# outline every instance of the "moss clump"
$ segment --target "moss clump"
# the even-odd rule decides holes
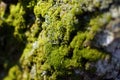
[[[67,79],[65,80],[71,79],[73,80],[82,78],[81,76],[77,76],[75,70],[88,71],[86,70],[90,69],[88,63],[91,64],[91,62],[95,62],[100,59],[102,59],[107,55],[103,52],[98,50],[98,49],[93,48],[92,49],[90,45],[86,47],[84,46],[84,42],[93,40],[94,36],[97,32],[102,27],[109,22],[111,16],[107,13],[103,13],[98,10],[94,11],[90,11],[89,8],[90,5],[94,6],[90,8],[92,9],[97,8],[99,9],[100,4],[101,3],[92,1],[89,4],[87,1],[79,0],[56,0],[58,1],[52,0],[28,0],[26,1],[22,0],[15,5],[11,5],[10,8],[10,14],[5,19],[5,23],[9,24],[6,26],[10,26],[14,27],[13,36],[25,44],[25,47],[21,53],[22,54],[18,62],[20,66],[21,67],[16,66],[16,65],[12,67],[9,71],[9,74],[3,79],[8,80],[8,79],[12,80],[16,79],[17,80],[26,80],[30,79],[41,80],[62,80]],[[83,8],[83,4],[88,5],[89,5],[89,6],[86,6],[87,11]],[[22,44],[21,47],[23,47]]]
[[[7,77],[3,80],[12,80],[17,79],[18,80],[22,79],[20,74],[22,74],[21,70],[18,65],[13,66],[10,70],[8,74],[10,76],[8,77]]]
[[[8,22],[10,26],[14,26],[15,28],[14,27],[15,30],[14,35],[18,37],[19,37],[20,40],[22,40],[24,36],[24,34],[22,33],[24,33],[26,28],[24,16],[25,12],[23,9],[23,6],[22,8],[21,4],[18,3],[17,5],[11,5],[10,8],[10,14],[6,20],[7,24]]]

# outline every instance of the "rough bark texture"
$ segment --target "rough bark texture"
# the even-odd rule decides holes
[[[0,67],[1,65],[0,72],[0,78],[4,80],[120,80],[120,18],[120,0],[13,0],[2,0],[0,4]]]

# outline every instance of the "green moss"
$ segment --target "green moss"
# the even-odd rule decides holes
[[[102,53],[103,52],[98,51],[95,49],[84,49],[79,52],[80,54],[81,52],[82,57],[90,61],[95,61],[100,59],[101,57],[102,59],[102,56],[106,55]]]
[[[25,34],[23,34],[26,28],[25,21],[24,17],[23,17],[25,13],[25,10],[24,12],[23,8],[19,2],[17,5],[11,5],[10,8],[10,14],[6,20],[7,23],[9,23],[9,25],[16,27],[14,28],[15,30],[14,35],[20,39],[21,41],[23,39],[24,35]]]
[[[28,0],[26,1],[22,0],[16,5],[11,5],[10,10],[10,14],[6,20],[5,18],[5,22],[9,24],[9,26],[13,26],[14,30],[13,32],[15,37],[19,40],[26,43],[25,47],[21,53],[22,54],[19,60],[19,62],[22,71],[20,71],[19,67],[13,66],[10,70],[8,76],[4,79],[6,80],[9,78],[12,80],[14,79],[19,80],[27,80],[31,79],[40,80],[62,80],[66,79],[66,76],[69,77],[74,80],[80,79],[82,77],[77,76],[74,78],[75,74],[74,70],[77,69],[86,70],[90,70],[89,64],[90,65],[92,61],[93,63],[100,59],[104,58],[107,55],[102,52],[89,46],[85,48],[84,43],[87,41],[91,41],[94,37],[95,35],[100,29],[101,28],[108,23],[110,19],[110,15],[107,13],[99,13],[99,11],[90,13],[90,14],[85,14],[87,13],[85,9],[83,9],[82,5],[84,4],[89,5],[93,3],[93,1],[89,2],[85,2],[82,0],[62,0],[64,1],[59,0],[55,1],[56,0],[32,0]],[[27,19],[30,11],[30,14],[35,15],[34,19],[27,23]],[[95,4],[92,6],[99,8],[100,4],[98,3],[99,4]],[[24,41],[24,38],[26,38],[26,41]],[[47,72],[44,74],[43,76],[43,72]],[[88,12],[89,13],[89,9]]]
[[[91,40],[93,39],[95,34],[99,31],[100,31],[100,29],[104,27],[111,19],[111,17],[109,13],[103,13],[105,14],[101,14],[91,19],[89,24],[91,28],[90,32],[87,38]],[[91,35],[92,35],[92,36],[91,37]]]
[[[34,12],[37,17],[39,17],[40,15],[44,16],[52,5],[53,4],[43,1],[39,1],[37,5],[36,7],[35,5]]]
[[[13,80],[17,79],[18,80],[22,79],[22,75],[21,77],[22,71],[20,71],[20,69],[18,65],[15,65],[15,66],[11,68],[8,74],[8,77],[4,78],[4,80]]]
[[[57,70],[62,69],[62,66],[64,69],[65,66],[63,64],[65,60],[65,56],[67,56],[68,52],[68,51],[67,47],[65,47],[61,46],[60,48],[52,51],[50,56],[48,58],[48,63],[56,69],[59,69]]]
[[[72,48],[77,48],[77,49],[81,48],[84,41],[86,37],[86,34],[84,33],[79,32],[73,39],[70,45]]]

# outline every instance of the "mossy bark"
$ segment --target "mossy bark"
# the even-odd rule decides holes
[[[0,48],[5,48],[5,50],[1,49],[0,50],[0,55],[4,54],[6,54],[2,56],[4,62],[0,65],[3,67],[3,71],[1,73],[5,71],[7,73],[8,71],[8,74],[4,74],[4,80],[60,80],[92,80],[92,77],[96,77],[95,79],[100,80],[98,79],[103,80],[103,76],[95,76],[96,69],[95,67],[91,67],[91,64],[95,63],[99,60],[103,60],[107,58],[111,55],[110,54],[92,44],[91,41],[93,41],[96,34],[98,32],[108,24],[113,18],[109,10],[110,6],[115,3],[114,0],[105,1],[105,0],[101,2],[96,0],[56,0],[20,0],[15,4],[10,3],[9,12],[10,13],[6,12],[3,9],[0,19]],[[18,56],[17,59],[15,58],[16,61],[12,60],[6,57],[11,57],[11,58],[15,57]],[[2,38],[4,38],[5,36],[6,43],[2,45],[3,41]],[[9,65],[14,64],[11,66]]]

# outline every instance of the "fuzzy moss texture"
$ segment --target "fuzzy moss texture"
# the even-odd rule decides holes
[[[2,73],[5,77],[1,76],[5,80],[83,80],[84,75],[77,75],[77,70],[81,72],[83,71],[86,72],[93,74],[94,73],[96,69],[94,68],[91,69],[89,66],[90,64],[95,62],[100,59],[103,59],[109,56],[109,54],[107,54],[103,51],[93,47],[89,44],[89,41],[93,40],[94,37],[97,31],[109,22],[111,18],[110,14],[106,12],[101,10],[102,3],[96,0],[20,0],[15,4],[11,4],[10,7],[9,13],[5,13],[5,11],[0,12],[1,13],[0,18],[0,38],[5,40],[0,40],[1,41],[0,46],[0,54],[4,59],[1,58],[0,63],[2,66],[1,75]],[[109,1],[104,0],[105,5],[109,5]]]

